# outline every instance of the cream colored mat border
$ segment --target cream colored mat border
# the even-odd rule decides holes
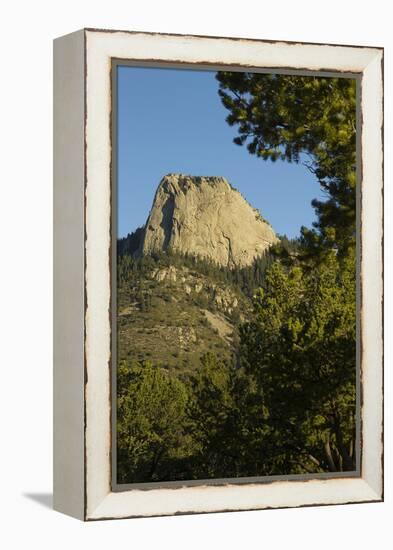
[[[382,495],[382,273],[382,68],[382,49],[369,48],[262,42],[257,41],[121,32],[86,31],[86,103],[87,109],[86,132],[86,358],[86,519],[112,518],[267,508],[380,500]],[[346,478],[300,481],[278,481],[266,484],[185,487],[111,492],[110,444],[111,440],[110,419],[110,178],[111,151],[110,146],[110,122],[111,101],[110,74],[112,58],[140,60],[219,64],[272,68],[297,68],[319,71],[363,72],[362,87],[362,154],[363,158],[362,205],[362,346],[362,478]]]

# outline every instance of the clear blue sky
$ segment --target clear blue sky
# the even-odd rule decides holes
[[[246,148],[235,145],[232,140],[237,134],[235,127],[231,127],[224,121],[227,113],[218,96],[218,83],[215,79],[215,72],[178,69],[141,68],[122,66],[118,68],[118,236],[123,236],[145,223],[151,207],[155,191],[162,177],[167,173],[176,172],[193,175],[224,176],[272,225],[276,232],[293,237],[298,235],[301,225],[310,226],[316,217],[310,203],[313,198],[321,196],[318,185],[311,173],[304,166],[278,161],[274,163],[259,159],[247,152]]]

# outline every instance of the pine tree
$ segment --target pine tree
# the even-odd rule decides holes
[[[355,304],[352,298],[355,287],[354,254],[340,265],[335,254],[331,253],[322,265],[306,272],[300,267],[293,267],[287,270],[278,261],[268,270],[264,287],[258,292],[255,306],[256,318],[242,327],[241,335],[240,360],[247,373],[255,379],[264,401],[260,403],[268,410],[268,421],[275,439],[272,444],[281,454],[279,467],[290,473],[299,469],[304,472],[315,471],[350,471],[355,469],[355,421],[356,401],[355,397],[356,359],[355,347],[356,319]],[[272,462],[272,466],[277,470],[277,463]]]
[[[302,162],[313,172],[322,190],[328,196],[326,201],[313,200],[313,204],[318,217],[314,230],[303,228],[303,242],[309,253],[316,254],[334,248],[345,254],[349,247],[353,247],[355,242],[356,202],[356,79],[234,72],[219,72],[216,77],[220,84],[219,93],[223,104],[229,112],[226,120],[231,126],[236,125],[239,134],[233,141],[239,145],[246,145],[249,152],[265,160],[285,160],[289,162]]]

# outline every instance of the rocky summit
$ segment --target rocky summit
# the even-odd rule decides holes
[[[177,253],[194,255],[211,260],[219,265],[231,268],[248,266],[274,243],[278,240],[272,226],[263,219],[259,211],[255,209],[223,177],[199,177],[180,174],[167,174],[161,181],[156,192],[151,211],[145,226],[137,255],[142,256],[170,250]]]

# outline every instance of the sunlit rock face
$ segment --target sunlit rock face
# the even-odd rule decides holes
[[[161,181],[156,192],[151,211],[145,226],[142,240],[137,255],[148,255],[155,252],[170,251],[198,256],[209,259],[220,265],[230,268],[248,266],[268,248],[278,240],[273,229],[249,203],[222,177],[200,177],[177,174],[168,174]]]

